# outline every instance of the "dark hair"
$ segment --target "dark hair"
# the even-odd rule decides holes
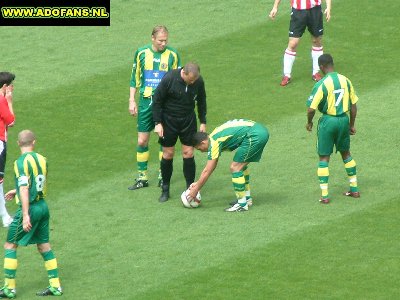
[[[192,139],[192,146],[196,146],[200,144],[203,141],[208,139],[208,134],[205,132],[197,132],[193,134]]]
[[[334,65],[333,58],[330,54],[322,54],[318,59],[318,65],[326,67],[328,66],[332,66]]]
[[[7,86],[11,84],[15,78],[15,75],[9,72],[0,72],[0,89],[5,83]]]

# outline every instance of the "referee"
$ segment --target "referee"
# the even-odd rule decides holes
[[[183,169],[187,188],[194,182],[196,170],[194,155],[194,150],[191,139],[193,135],[197,130],[197,125],[195,109],[197,103],[197,110],[200,123],[199,131],[206,132],[206,113],[207,111],[205,87],[203,79],[200,75],[200,69],[197,63],[189,62],[182,68],[169,71],[162,79],[155,91],[153,98],[153,119],[155,123],[155,131],[159,136],[159,143],[161,144],[163,151],[161,162],[162,186],[162,191],[159,201],[164,202],[169,199],[169,191],[173,168],[173,160],[175,149],[175,145],[179,136],[182,145]]]

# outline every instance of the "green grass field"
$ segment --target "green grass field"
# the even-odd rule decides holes
[[[332,155],[330,167],[330,183],[331,205],[322,206],[318,202],[320,192],[316,175],[315,131],[311,134],[305,130],[306,116],[305,102],[312,88],[309,33],[305,34],[299,47],[291,84],[285,88],[279,87],[289,19],[289,1],[282,1],[277,19],[273,22],[266,18],[274,1],[204,0],[195,2],[179,0],[154,6],[148,1],[112,0],[110,27],[18,27],[2,28],[2,54],[1,69],[16,72],[15,95],[16,126],[9,130],[8,160],[5,189],[13,188],[12,162],[19,154],[15,142],[18,131],[29,127],[38,135],[37,150],[49,159],[48,201],[52,215],[51,242],[58,259],[65,299],[399,299],[400,261],[398,253],[399,211],[398,175],[397,168],[399,141],[400,88],[397,77],[399,41],[394,34],[398,20],[395,2],[387,2],[377,10],[376,2],[333,1],[332,18],[325,26],[324,48],[334,56],[337,71],[351,78],[360,99],[356,134],[352,139],[352,153],[357,163],[361,196],[358,201],[340,196],[347,187],[347,178],[339,155]],[[150,188],[133,192],[126,190],[136,175],[136,121],[128,113],[129,80],[133,55],[136,48],[150,42],[151,29],[158,24],[166,24],[170,32],[170,45],[179,49],[184,63],[195,59],[200,65],[207,89],[209,130],[231,118],[250,118],[263,123],[269,128],[271,136],[261,163],[251,166],[253,196],[255,203],[248,213],[228,214],[222,210],[234,196],[229,172],[230,152],[223,155],[216,171],[202,191],[202,208],[190,210],[182,207],[179,197],[184,187],[180,149],[176,152],[170,202],[161,204],[157,201],[160,191],[155,185],[158,167],[156,137],[151,138]],[[48,284],[42,260],[33,246],[18,249],[17,287],[19,299],[32,299],[35,292]],[[205,155],[195,153],[199,175],[206,161]],[[8,203],[9,211],[14,212],[17,205]]]

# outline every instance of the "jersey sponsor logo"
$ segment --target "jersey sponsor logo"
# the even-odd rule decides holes
[[[157,63],[160,63],[161,62],[160,58],[153,58],[153,61]]]
[[[160,82],[163,77],[166,73],[165,71],[147,70],[145,70],[144,73],[144,83],[146,87],[156,88]]]

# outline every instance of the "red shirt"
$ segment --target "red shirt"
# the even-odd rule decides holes
[[[316,6],[320,6],[322,1],[323,0],[291,0],[291,7],[298,10],[310,9]]]
[[[5,143],[7,140],[7,127],[14,124],[15,118],[14,114],[12,114],[9,108],[8,103],[6,99],[3,95],[0,95],[0,140],[4,141]]]

